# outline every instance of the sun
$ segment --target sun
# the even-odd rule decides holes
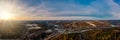
[[[7,3],[0,3],[0,20],[12,20],[14,17],[13,13],[14,15],[13,10],[14,8],[11,4]]]
[[[9,13],[4,13],[0,14],[0,19],[3,20],[11,20],[13,17],[13,15]]]

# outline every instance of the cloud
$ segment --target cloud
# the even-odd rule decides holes
[[[114,0],[107,0],[107,2],[109,5],[111,9],[111,11],[109,11],[113,16],[113,18],[120,19],[120,15],[119,17],[120,13],[120,5],[114,2]]]
[[[63,19],[68,20],[78,20],[76,19],[81,20],[87,20],[91,19],[90,20],[94,19],[94,20],[109,19],[114,19],[112,18],[116,19],[120,19],[120,6],[112,0],[98,0],[91,2],[87,5],[81,4],[77,4],[73,2],[65,3],[67,2],[56,2],[56,4],[53,4],[53,2],[39,1],[42,3],[37,3],[39,4],[32,6],[28,6],[35,3],[30,3],[30,4],[26,2],[24,2],[20,0],[16,0],[14,1],[15,3],[10,2],[10,1],[5,2],[3,3],[7,3],[13,6],[15,10],[14,11],[15,14],[17,14],[17,17],[22,19],[23,20],[34,20],[32,19],[37,20],[65,20]],[[21,16],[23,17],[20,17]]]
[[[94,19],[97,19],[94,17],[89,16],[90,15],[93,14],[95,14],[97,11],[99,14],[99,10],[93,7],[92,5],[88,6],[80,5],[72,4],[68,4],[62,3],[62,5],[60,1],[60,3],[56,3],[61,5],[56,5],[48,3],[50,4],[48,4],[45,2],[43,3],[36,6],[28,6],[28,4],[24,4],[24,5],[25,6],[21,5],[22,6],[24,11],[28,14],[32,14],[30,15],[34,17],[39,17],[37,18],[42,17],[47,17],[45,18],[50,17],[54,19],[52,20],[56,19],[60,19],[58,18],[62,19],[60,18],[66,19],[64,18],[69,19],[71,17],[73,19],[78,19],[78,18],[83,19],[83,16],[85,17],[84,18],[88,19],[88,17],[90,18],[90,17]],[[88,16],[85,16],[83,15],[89,15]],[[61,9],[59,9],[60,7]],[[50,6],[49,7],[49,5],[50,5]],[[51,8],[51,6],[52,6],[52,7]],[[58,7],[55,7],[56,6]],[[64,6],[65,7],[63,7],[63,6]],[[73,16],[74,16],[74,17],[73,18]],[[62,8],[61,8],[61,7],[62,7]],[[81,18],[81,17],[82,17],[82,18]]]
[[[96,9],[93,8],[89,6],[86,7],[86,6],[83,6],[83,5],[75,5],[76,4],[68,5],[68,6],[70,6],[70,9],[66,9],[65,7],[63,10],[59,11],[59,9],[56,10],[56,8],[49,8],[49,6],[43,4],[40,4],[38,6],[29,6],[26,4],[23,5],[21,4],[23,10],[26,14],[30,14],[30,17],[33,18],[35,17],[36,18],[37,17],[37,19],[41,19],[41,20],[44,19],[44,20],[46,19],[46,20],[52,20],[53,19],[53,20],[60,20],[63,19],[63,20],[66,19],[66,20],[68,19],[69,20],[72,18],[72,19],[97,19],[95,17],[89,17],[89,16],[75,16],[79,14],[81,15],[88,15],[94,12],[96,12]],[[63,5],[67,5],[67,4],[63,4]],[[80,9],[78,9],[80,7]],[[73,15],[75,15],[74,17]],[[61,5],[62,6],[62,4]],[[74,9],[72,10],[72,9]],[[49,5],[49,4],[48,4]],[[56,10],[56,11],[55,10]],[[57,11],[58,11],[58,12]],[[71,16],[70,16],[71,15]],[[32,17],[31,17],[32,16]],[[84,17],[84,18],[83,18]]]

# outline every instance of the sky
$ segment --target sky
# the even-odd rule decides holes
[[[4,6],[3,7],[3,8],[1,7],[0,11],[1,10],[5,9],[4,8],[8,10],[9,8],[10,12],[12,9],[12,13],[16,15],[15,18],[15,19],[22,20],[119,20],[120,18],[120,0],[0,0],[0,6]]]

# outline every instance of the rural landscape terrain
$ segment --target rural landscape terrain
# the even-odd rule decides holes
[[[34,21],[19,21],[22,22],[16,25],[17,26],[19,27],[14,28],[11,28],[10,31],[8,28],[7,30],[3,32],[4,31],[1,31],[5,29],[0,29],[0,38],[3,39],[16,39],[20,40],[18,39],[23,40],[120,40],[120,21],[118,20],[79,20],[81,21],[77,20],[45,20],[41,21],[38,20]],[[11,29],[14,29],[12,30],[11,30]]]

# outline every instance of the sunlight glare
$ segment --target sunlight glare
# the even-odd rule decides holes
[[[2,20],[8,20],[12,19],[13,15],[9,13],[2,13],[4,14],[0,14],[1,21]]]

